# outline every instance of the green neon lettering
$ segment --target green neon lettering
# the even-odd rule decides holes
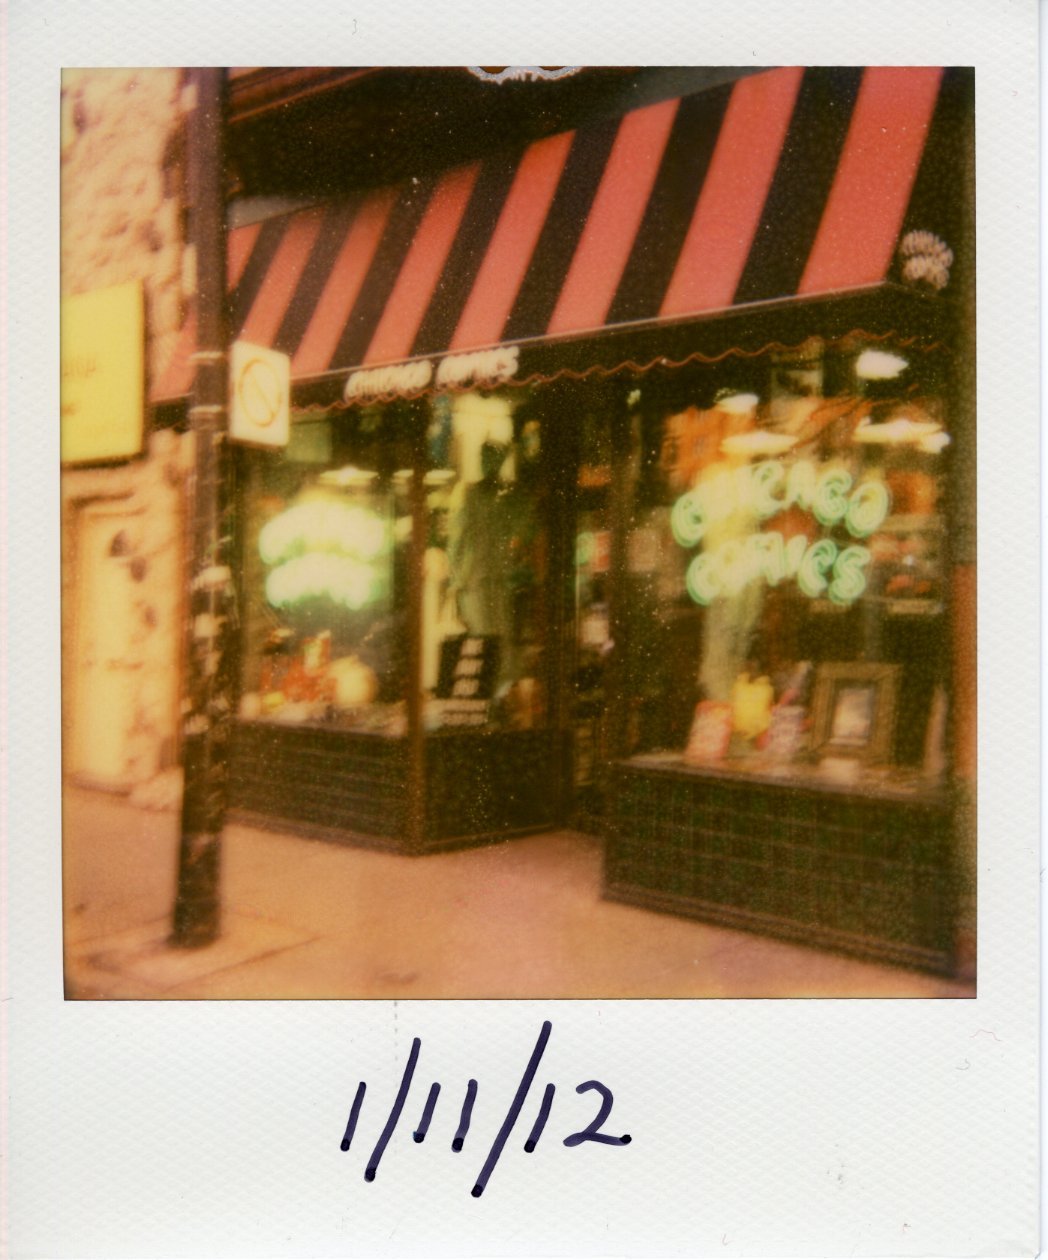
[[[771,587],[777,586],[785,574],[785,547],[782,533],[772,531],[756,535],[754,542],[756,575],[762,576]]]
[[[281,564],[268,575],[265,584],[266,598],[273,607],[290,607],[307,598],[326,598],[354,610],[362,608],[376,597],[374,574],[370,566],[349,558],[321,552],[313,552],[290,559]]]
[[[847,496],[853,482],[852,475],[842,468],[830,468],[823,472],[819,478],[812,510],[817,520],[825,526],[831,526],[844,518],[848,508]]]
[[[787,480],[785,502],[784,506],[788,507],[795,504],[805,510],[810,509],[815,497],[817,477],[816,468],[811,460],[797,460],[790,468]]]
[[[736,539],[727,539],[714,553],[716,566],[722,593],[729,595],[735,595],[745,586],[749,578],[745,561],[746,551],[743,543]]]
[[[845,522],[849,533],[854,537],[866,537],[878,529],[888,515],[891,499],[887,485],[881,481],[866,481],[857,488],[849,501]]]
[[[766,460],[756,465],[752,471],[752,488],[754,507],[757,514],[762,520],[774,515],[785,506],[785,498],[779,496],[784,487],[786,476],[782,462],[777,460]]]
[[[709,555],[698,555],[690,563],[686,572],[686,587],[690,596],[694,602],[702,606],[708,605],[719,593]]]
[[[831,601],[840,605],[852,604],[866,589],[866,578],[864,570],[871,557],[871,552],[866,548],[855,544],[845,548],[836,559],[833,571],[833,580],[829,586],[828,594]]]
[[[786,543],[784,552],[785,566],[784,576],[790,579],[796,578],[808,548],[808,538],[804,535],[795,535]]]
[[[678,545],[688,548],[697,544],[703,538],[706,528],[706,515],[701,495],[697,489],[685,493],[675,503],[671,512],[671,530]]]
[[[832,567],[837,556],[837,546],[831,539],[819,539],[809,548],[802,561],[798,575],[798,584],[803,592],[811,598],[820,596],[827,586],[826,572]]]

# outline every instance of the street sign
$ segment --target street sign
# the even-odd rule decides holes
[[[290,359],[288,355],[238,340],[230,347],[230,439],[248,444],[278,447],[287,446],[290,430]]]

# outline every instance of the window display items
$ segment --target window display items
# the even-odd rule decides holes
[[[475,482],[462,484],[462,491],[452,518],[450,546],[450,557],[453,588],[457,596],[459,613],[470,634],[493,635],[508,641],[512,630],[512,605],[510,589],[506,580],[514,534],[512,491],[507,483],[500,481],[500,470],[509,452],[508,445],[486,440],[479,450],[480,475]]]
[[[268,690],[262,709],[278,720],[292,722],[324,717],[329,709],[351,712],[372,704],[379,692],[378,671],[361,658],[362,652],[386,656],[390,650],[379,642],[371,611],[389,603],[392,536],[389,508],[368,491],[376,475],[348,467],[325,474],[292,505],[266,522],[259,534],[258,553],[267,571],[263,588],[267,603],[290,622],[290,630],[298,642],[279,691]]]
[[[463,635],[444,639],[442,646],[439,677],[436,688],[436,696],[441,701],[440,710],[443,726],[482,726],[488,722],[499,664],[499,641],[497,636]]]
[[[774,691],[770,680],[767,676],[751,677],[750,673],[744,672],[737,677],[732,690],[732,711],[733,731],[746,741],[755,741],[768,730],[774,698]]]
[[[395,471],[402,452],[398,446],[396,418],[365,411],[295,421],[287,454],[256,451],[245,453],[243,565],[245,645],[240,716],[288,724],[319,723],[393,735],[404,727],[404,613],[396,592],[403,587],[406,551],[410,543],[409,487],[398,483]]]
[[[733,713],[731,704],[705,700],[696,705],[695,714],[684,755],[684,760],[694,764],[714,764],[721,761],[727,756],[733,729]]]
[[[875,765],[890,760],[900,669],[894,665],[833,662],[821,665],[817,673],[814,702],[812,744],[814,752],[824,759],[834,761],[842,757],[859,759]]]
[[[905,778],[921,765],[932,696],[943,683],[931,646],[942,629],[946,539],[939,505],[944,493],[942,454],[948,443],[943,402],[934,391],[943,367],[933,357],[912,363],[886,342],[871,346],[858,336],[832,348],[817,340],[743,365],[710,368],[639,391],[635,402],[627,611],[631,718],[628,753],[676,753],[687,762],[721,761],[733,771],[805,773],[803,766],[818,760],[811,681],[824,662],[852,662],[898,670],[900,730],[864,746],[860,765]],[[730,388],[716,384],[721,372],[734,373]],[[728,707],[731,735],[723,742],[724,709]],[[643,567],[632,562],[642,546],[649,554]]]
[[[538,684],[542,638],[536,619],[541,616],[542,552],[544,536],[539,509],[541,433],[538,421],[528,415],[519,395],[467,393],[451,401],[451,435],[446,454],[452,466],[439,472],[448,478],[439,500],[430,501],[430,546],[424,563],[424,683],[432,698],[427,709],[427,726],[504,722],[526,728],[535,725],[542,694]],[[484,656],[497,664],[491,705],[476,709],[467,722],[460,702],[473,702],[473,697],[453,697],[443,704],[436,674],[442,644],[461,636],[491,645]],[[439,415],[447,404],[440,399],[434,408]]]
[[[807,737],[807,710],[801,705],[779,703],[772,708],[764,748],[766,760],[774,768],[786,769],[805,749]]]

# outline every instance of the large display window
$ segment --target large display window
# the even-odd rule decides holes
[[[393,736],[406,734],[407,627],[405,591],[412,531],[407,425],[402,407],[342,409],[295,422],[286,452],[246,451],[242,454],[242,516],[243,657],[240,714],[245,718],[291,724],[322,723]]]
[[[950,438],[937,353],[854,339],[829,349],[815,339],[799,349],[711,367],[669,380],[644,380],[631,397],[630,503],[622,607],[627,755],[748,774],[813,775],[850,782],[938,778],[945,766],[946,699],[944,511]]]
[[[242,654],[234,800],[249,810],[380,838],[391,846],[419,852],[542,827],[554,821],[555,740],[549,723],[550,661],[549,498],[542,422],[528,390],[464,391],[405,401],[354,404],[297,417],[287,450],[239,452]]]

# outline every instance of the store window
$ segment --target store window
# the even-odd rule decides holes
[[[286,451],[244,451],[241,456],[243,659],[240,713],[243,718],[289,723],[319,722],[396,737],[406,732],[407,641],[406,586],[411,533],[408,416],[402,407],[347,409],[298,419]]]
[[[425,725],[429,731],[506,728],[529,729],[544,725],[546,713],[547,534],[542,423],[531,407],[527,392],[446,394],[432,399],[427,440],[429,467],[425,478],[428,527],[423,565],[422,668]]]
[[[613,648],[611,621],[612,515],[611,509],[614,457],[610,417],[613,404],[608,392],[593,389],[582,395],[574,413],[578,451],[575,493],[573,567],[574,650],[572,676],[572,780],[577,818],[599,818],[603,809],[606,765],[609,752],[605,731],[605,716],[608,697],[607,668]]]
[[[799,773],[815,768],[847,778],[935,775],[942,771],[945,723],[944,472],[950,441],[937,354],[856,342],[830,350],[813,341],[798,351],[710,368],[683,378],[643,381],[633,400],[632,503],[623,603],[629,752],[746,772]]]

